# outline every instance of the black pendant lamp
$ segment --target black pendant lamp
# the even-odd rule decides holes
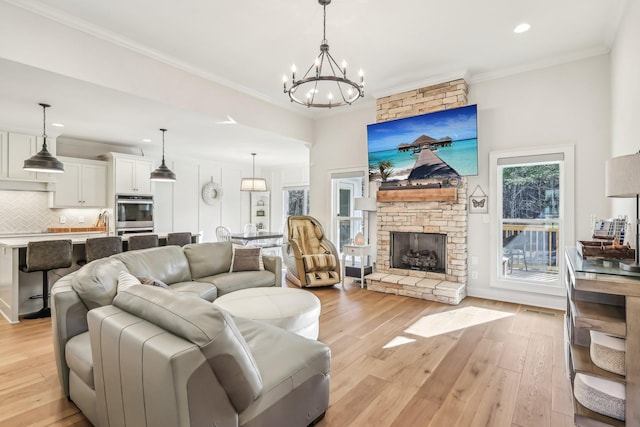
[[[23,169],[27,171],[51,173],[64,173],[64,167],[63,163],[56,159],[47,149],[46,120],[46,109],[51,106],[47,104],[41,103],[39,104],[43,109],[43,143],[41,151],[35,155],[24,161]]]
[[[164,136],[167,129],[160,129],[162,132],[162,162],[160,166],[155,170],[151,172],[150,179],[151,181],[168,182],[176,182],[176,177],[175,173],[170,170],[165,164],[164,151],[164,145],[165,143]]]

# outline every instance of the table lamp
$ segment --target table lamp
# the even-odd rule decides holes
[[[364,215],[364,234],[366,237],[361,238],[364,240],[354,239],[354,243],[360,245],[367,244],[368,242],[369,231],[368,228],[368,216],[371,211],[375,212],[377,209],[377,203],[375,198],[369,198],[361,197],[354,199],[354,210],[358,210],[363,211]],[[357,242],[360,241],[361,243]]]
[[[620,268],[625,271],[640,272],[640,252],[638,249],[638,243],[640,240],[640,229],[639,225],[640,209],[640,153],[633,154],[612,158],[606,161],[606,197],[629,198],[636,198],[635,232],[636,238],[635,263],[620,262]]]

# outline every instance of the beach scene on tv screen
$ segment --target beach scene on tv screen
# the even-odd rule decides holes
[[[367,132],[370,179],[386,181],[415,180],[444,177],[454,175],[461,176],[478,175],[477,116],[477,105],[472,105],[448,110],[368,125]]]

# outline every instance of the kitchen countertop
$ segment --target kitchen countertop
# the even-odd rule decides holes
[[[103,237],[107,235],[105,232],[77,232],[59,233],[54,233],[25,234],[13,235],[0,235],[0,247],[14,248],[27,247],[29,242],[52,240],[60,240],[71,239],[73,244],[80,244],[85,242],[87,238],[96,237]]]
[[[56,232],[52,233],[42,232],[44,233],[23,234],[0,235],[0,247],[11,248],[26,248],[29,242],[51,240],[60,240],[71,239],[73,244],[84,244],[87,238],[100,237],[104,237],[108,234],[104,232]],[[123,241],[127,241],[130,236],[135,235],[141,235],[156,234],[161,239],[166,239],[168,232],[150,232],[146,233],[126,234],[121,236]],[[199,237],[201,233],[196,233],[192,232],[192,236]]]
[[[87,232],[21,233],[0,235],[0,315],[5,317],[11,323],[18,323],[20,307],[20,286],[30,286],[35,289],[35,283],[27,277],[32,274],[24,274],[19,272],[20,255],[28,246],[29,242],[52,240],[59,240],[70,239],[74,245],[83,245],[88,238],[108,236],[106,232]],[[157,234],[160,239],[166,239],[168,232],[154,232],[144,234]],[[41,275],[35,275],[37,278],[38,286],[41,286]],[[131,234],[122,236],[124,242]],[[200,233],[192,233],[193,236],[200,237]]]

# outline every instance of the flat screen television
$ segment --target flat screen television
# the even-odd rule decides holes
[[[451,177],[478,175],[477,114],[477,104],[416,116],[367,125],[368,156],[370,180],[379,180],[387,182],[414,182]]]

